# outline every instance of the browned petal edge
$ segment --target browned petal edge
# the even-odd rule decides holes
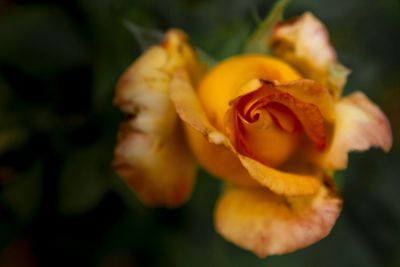
[[[385,115],[378,106],[372,102],[361,92],[355,92],[344,98],[339,101],[336,106],[336,123],[334,133],[334,138],[330,149],[327,155],[328,166],[334,169],[343,169],[347,167],[348,157],[348,152],[353,151],[363,151],[373,147],[381,147],[385,152],[389,151],[392,145],[392,133],[390,125]]]
[[[253,189],[241,187],[227,187],[218,201],[215,212],[215,223],[216,229],[224,238],[241,247],[254,253],[261,258],[267,257],[269,255],[276,255],[288,253],[308,246],[320,240],[329,234],[340,213],[342,205],[342,199],[328,187],[322,186],[316,194],[304,197],[285,197],[276,195],[266,189]]]
[[[118,173],[146,205],[174,207],[180,205],[190,196],[194,182],[195,162],[182,137],[181,128],[174,108],[169,98],[169,83],[174,72],[179,68],[184,68],[194,74],[196,61],[195,55],[186,41],[185,35],[178,30],[167,31],[165,40],[161,46],[155,46],[150,48],[127,69],[118,83],[114,103],[130,116],[128,120],[121,125],[115,150],[115,157],[112,165]]]
[[[120,129],[118,138],[118,142],[115,148],[115,155],[112,165],[115,170],[125,181],[143,203],[152,206],[158,206],[177,207],[186,201],[191,194],[194,182],[194,178],[196,165],[190,153],[182,142],[182,137],[181,129],[177,127],[170,138],[161,144],[159,137],[153,135],[145,134],[132,130],[131,126],[127,123],[122,123]]]
[[[320,82],[329,89],[336,100],[340,97],[350,71],[337,61],[336,53],[330,42],[328,32],[324,25],[310,12],[307,12],[297,18],[282,22],[277,24],[274,30],[270,44],[275,55],[282,58],[300,71],[305,78],[309,78]]]

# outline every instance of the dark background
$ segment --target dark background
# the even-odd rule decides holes
[[[230,266],[365,266],[400,266],[400,153],[398,140],[400,135],[400,88],[400,0],[292,0],[286,11],[287,18],[310,10],[327,25],[341,62],[353,70],[344,94],[361,89],[375,102],[379,104],[388,116],[393,129],[394,145],[389,155],[377,150],[351,155],[349,168],[336,176],[344,198],[344,209],[330,236],[313,246],[285,256],[274,256],[263,260],[226,242],[214,231],[212,213],[220,188],[220,182],[201,171],[192,199],[181,208],[170,210],[161,208],[153,209],[143,206],[116,175],[110,167],[118,124],[124,117],[111,103],[115,84],[120,74],[140,52],[137,42],[120,21],[126,19],[150,28],[164,30],[170,27],[182,28],[189,34],[193,43],[218,59],[237,53],[249,33],[254,29],[258,16],[263,17],[271,7],[272,1],[218,0],[214,1],[98,0],[43,1],[13,0],[0,0],[0,266],[116,266]]]

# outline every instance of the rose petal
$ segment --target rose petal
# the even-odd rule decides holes
[[[216,130],[210,123],[196,95],[192,84],[187,73],[182,69],[178,69],[175,73],[172,78],[170,86],[170,97],[175,107],[176,112],[179,114],[180,118],[205,136],[209,138],[210,142],[217,144],[227,143],[226,137],[221,133]]]
[[[119,175],[123,177],[137,194],[141,200],[147,204],[156,205],[177,206],[187,199],[191,192],[195,169],[195,163],[186,147],[179,130],[178,119],[174,107],[169,98],[169,86],[172,74],[179,68],[183,68],[192,75],[191,79],[195,79],[196,71],[200,69],[196,64],[196,58],[194,52],[187,43],[183,32],[172,30],[166,33],[166,38],[162,45],[153,47],[148,50],[136,61],[131,65],[123,75],[118,84],[114,103],[131,116],[129,120],[121,126],[117,145],[115,149],[115,157],[113,165]]]
[[[214,175],[236,184],[251,186],[255,186],[259,184],[250,177],[246,169],[242,166],[240,162],[233,152],[229,149],[230,145],[226,137],[212,126],[209,122],[190,82],[186,73],[182,70],[176,72],[171,82],[170,96],[181,119],[189,125],[186,129],[187,137],[191,148],[201,165]]]
[[[278,166],[285,161],[292,155],[297,146],[300,127],[321,151],[324,149],[327,143],[326,119],[323,117],[328,117],[330,121],[333,121],[333,100],[328,91],[315,82],[308,80],[298,80],[293,82],[277,85],[272,82],[263,81],[261,86],[256,90],[244,95],[238,97],[230,103],[230,108],[226,114],[226,125],[230,139],[234,144],[236,149],[241,153],[272,167]],[[290,131],[283,130],[282,125],[286,125]],[[302,125],[296,127],[295,124]],[[291,93],[297,96],[295,98]],[[302,101],[303,99],[310,102]],[[297,132],[294,128],[298,128]]]
[[[191,193],[194,181],[195,168],[196,166],[194,161],[182,140],[183,136],[176,127],[167,140],[162,140],[156,135],[142,133],[132,128],[129,123],[121,124],[117,145],[115,149],[115,157],[113,162],[113,166],[117,173],[121,176],[144,203],[154,206],[160,206],[175,207],[185,202]]]
[[[301,78],[297,72],[284,62],[273,58],[259,55],[240,55],[228,59],[220,63],[213,69],[209,71],[201,81],[198,87],[198,96],[203,107],[211,124],[221,131],[225,133],[225,114],[229,107],[229,103],[234,99],[242,95],[258,89],[261,85],[260,80],[275,80],[284,83]]]
[[[333,122],[335,118],[334,109],[335,111],[335,102],[327,89],[319,83],[312,80],[304,79],[300,79],[298,80],[276,85],[275,88],[280,91],[288,93],[296,99],[306,103],[312,104],[318,107],[319,110],[322,114],[325,120],[329,122]]]
[[[248,172],[243,166],[235,153],[224,145],[220,145],[210,142],[199,132],[189,126],[187,126],[186,131],[189,144],[199,163],[213,175],[219,177],[228,182],[243,186],[260,187],[261,185],[254,179],[250,176]]]
[[[201,138],[192,131],[187,129],[190,144],[193,152],[205,168],[216,175],[238,184],[245,185],[253,185],[243,169],[244,166],[250,174],[250,177],[277,193],[290,196],[312,194],[318,191],[321,184],[320,175],[303,175],[284,172],[271,168],[238,153],[225,135],[214,128],[210,123],[197,97],[193,87],[183,71],[179,71],[174,76],[171,82],[171,88],[170,93],[172,101],[181,119],[197,131],[204,135],[205,139]],[[211,144],[223,145],[223,147],[216,147]],[[242,166],[238,164],[237,158],[239,158]],[[211,145],[207,144],[206,139]]]
[[[325,237],[329,233],[335,222],[341,210],[341,200],[325,187],[321,187],[317,194],[307,197],[286,198],[276,195],[265,189],[255,189],[228,187],[218,201],[215,213],[215,223],[217,231],[226,239],[245,249],[250,250],[260,257],[265,257],[269,255],[284,254],[310,245]]]
[[[280,23],[276,27],[273,33],[271,44],[273,50],[275,54],[294,66],[307,78],[321,82],[324,86],[328,88],[333,96],[338,99],[346,82],[347,75],[349,74],[349,70],[337,62],[336,53],[330,43],[328,33],[324,25],[315,17],[311,13],[307,12],[296,19]]]
[[[336,123],[334,133],[334,138],[329,152],[327,158],[329,166],[335,169],[343,169],[347,167],[348,155],[348,151],[363,151],[373,147],[381,147],[385,152],[389,151],[392,145],[392,135],[389,122],[383,112],[361,92],[356,92],[339,101],[336,107]]]
[[[261,184],[265,186],[275,193],[280,195],[289,196],[296,196],[313,194],[317,192],[321,186],[322,182],[319,174],[313,174],[315,173],[309,175],[305,174],[299,174],[286,172],[275,169],[262,164],[262,163],[240,154],[237,154],[242,164],[248,171],[251,177],[258,181]]]

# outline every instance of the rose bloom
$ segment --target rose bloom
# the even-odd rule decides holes
[[[338,62],[323,24],[310,13],[306,13],[298,18],[275,25],[269,39],[264,43],[274,56],[264,54],[248,53],[229,58],[209,69],[201,63],[183,32],[174,29],[167,32],[163,43],[150,48],[125,71],[117,85],[115,104],[130,116],[120,127],[113,165],[118,174],[123,177],[142,202],[149,205],[175,207],[184,203],[191,194],[197,163],[225,182],[225,187],[216,205],[215,214],[215,225],[218,232],[229,241],[262,257],[290,252],[318,241],[329,233],[340,213],[342,202],[332,178],[334,171],[347,168],[348,151],[362,151],[374,146],[389,151],[392,142],[391,131],[385,115],[360,91],[344,97],[340,96],[349,71]]]

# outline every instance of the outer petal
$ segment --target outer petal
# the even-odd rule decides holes
[[[302,195],[315,194],[319,190],[322,185],[321,175],[314,173],[309,175],[305,174],[298,174],[280,171],[262,164],[248,157],[238,154],[239,159],[243,165],[249,172],[251,176],[261,184],[265,186],[275,193],[286,196],[297,196]]]
[[[165,42],[160,46],[152,47],[134,63],[127,70],[119,81],[114,102],[125,112],[132,116],[129,120],[121,125],[113,165],[116,170],[128,183],[137,194],[141,200],[150,205],[157,205],[176,206],[182,203],[190,195],[194,178],[195,164],[190,153],[182,142],[176,112],[169,98],[169,86],[172,74],[179,68],[184,68],[195,80],[196,68],[196,58],[190,47],[186,42],[184,34],[176,30],[167,32]]]
[[[336,123],[334,133],[334,138],[330,149],[327,155],[328,166],[335,169],[343,169],[347,167],[348,155],[348,151],[361,151],[369,149],[371,147],[380,147],[386,152],[390,150],[392,143],[392,135],[389,122],[383,112],[361,92],[356,92],[340,100],[336,106]]]
[[[128,122],[121,124],[118,139],[118,143],[115,149],[115,158],[113,162],[113,166],[117,172],[137,194],[140,199],[146,204],[157,206],[164,205],[170,207],[178,206],[186,200],[190,194],[192,190],[194,180],[195,164],[190,153],[182,142],[183,135],[179,133],[179,129],[175,128],[168,140],[162,140],[156,135],[142,133],[132,128],[133,127]]]
[[[335,222],[341,210],[341,200],[326,188],[322,186],[317,194],[307,197],[286,198],[278,196],[266,190],[230,187],[226,189],[222,196],[218,202],[215,214],[215,223],[218,232],[227,239],[239,246],[253,252],[260,257],[265,257],[269,255],[288,253],[307,246],[323,238],[329,233]]]
[[[209,122],[192,86],[188,81],[183,72],[178,72],[174,77],[171,83],[171,98],[181,119],[193,128],[205,136],[206,139],[199,138],[195,133],[189,131],[189,137],[192,149],[196,156],[207,169],[215,174],[238,184],[247,185],[251,184],[242,168],[244,167],[253,179],[262,185],[269,188],[276,193],[290,196],[312,194],[316,193],[319,189],[322,183],[319,174],[307,175],[295,174],[276,170],[240,154],[235,150],[226,136],[214,128]],[[208,139],[209,143],[223,145],[222,147],[212,147],[204,140]],[[243,166],[238,166],[237,157],[240,161]]]
[[[311,13],[307,12],[298,18],[281,23],[277,25],[273,33],[271,43],[272,48],[275,54],[294,66],[306,77],[320,82],[329,89],[334,97],[338,99],[346,82],[347,75],[349,74],[349,70],[336,61],[336,54],[330,43],[328,33],[324,25],[315,17]]]
[[[176,72],[172,80],[170,95],[177,111],[182,120],[188,124],[186,127],[186,135],[191,148],[200,163],[209,171],[215,175],[237,184],[249,186],[256,186],[259,184],[250,177],[246,169],[241,164],[236,155],[229,149],[230,145],[228,139],[211,125],[208,120],[189,80],[189,78],[183,70]]]

